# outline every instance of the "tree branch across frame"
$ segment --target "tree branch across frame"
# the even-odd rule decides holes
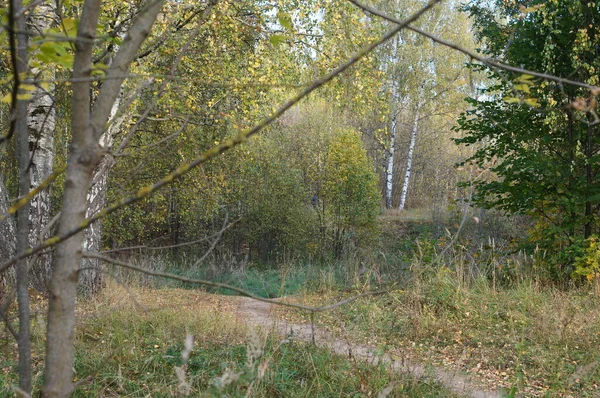
[[[509,65],[490,58],[484,57],[463,47],[440,38],[425,31],[409,24],[406,28],[414,32],[426,37],[439,44],[462,53],[488,66],[495,68],[517,73],[525,74],[565,85],[572,85],[590,90],[593,96],[600,95],[600,87],[581,82],[544,73],[534,71]],[[364,4],[357,0],[347,0],[365,12],[375,15],[388,21],[397,24],[403,23],[403,21],[397,18],[387,14],[371,6]]]
[[[227,284],[200,279],[196,279],[184,277],[174,274],[151,270],[105,256],[98,253],[84,252],[82,257],[87,258],[97,259],[110,264],[152,276],[165,278],[190,284],[194,284],[230,290],[243,296],[251,298],[255,300],[271,304],[281,306],[307,311],[311,313],[325,312],[347,304],[361,298],[369,296],[376,296],[386,294],[392,291],[392,288],[388,289],[365,292],[336,302],[318,307],[314,307],[265,298],[256,295],[246,290]],[[84,267],[79,270],[93,269],[97,269],[94,267]]]
[[[348,60],[327,74],[315,80],[308,86],[278,108],[268,117],[249,129],[241,131],[235,136],[226,140],[206,151],[191,161],[180,165],[172,172],[153,184],[139,189],[136,194],[123,198],[119,201],[105,208],[93,216],[86,219],[77,227],[61,235],[55,235],[44,242],[23,252],[19,253],[0,266],[0,274],[21,259],[25,258],[66,240],[72,236],[88,228],[90,224],[126,206],[139,201],[145,198],[179,178],[200,165],[245,142],[275,121],[283,114],[310,94],[335,78],[382,44],[389,40],[435,6],[440,0],[430,0],[425,6],[391,29],[377,40],[364,47]]]

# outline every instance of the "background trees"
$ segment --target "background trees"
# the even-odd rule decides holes
[[[22,390],[30,391],[28,289],[30,272],[37,287],[49,297],[46,362],[43,395],[64,396],[73,392],[72,369],[76,292],[90,295],[101,289],[105,269],[100,266],[98,252],[129,253],[138,248],[167,249],[174,264],[187,255],[198,257],[191,266],[197,269],[209,254],[256,262],[273,263],[288,258],[323,264],[349,256],[369,256],[378,250],[376,218],[383,204],[404,208],[413,205],[444,207],[459,196],[453,184],[458,172],[449,166],[462,158],[447,138],[455,114],[465,108],[456,99],[473,89],[461,54],[433,45],[430,37],[415,29],[384,45],[410,22],[430,32],[458,43],[460,52],[469,54],[470,38],[465,16],[457,17],[454,5],[434,8],[436,2],[409,4],[400,15],[411,19],[393,27],[348,2],[199,1],[184,4],[153,1],[138,4],[97,1],[22,4],[14,0],[2,14],[10,61],[3,70],[4,126],[0,204],[4,244],[0,272],[15,266],[19,314],[19,354]],[[580,263],[579,274],[594,276],[598,201],[595,97],[578,89],[534,79],[531,74],[491,72],[490,80],[495,82],[460,120],[461,143],[480,145],[469,161],[490,169],[494,175],[478,182],[481,201],[511,212],[525,211],[538,219],[536,242],[563,249],[558,265]],[[466,7],[475,18],[480,40],[489,40],[488,53],[508,62],[580,80],[579,87],[596,89],[596,6],[568,3],[518,9],[503,3],[491,11],[486,3]],[[266,133],[252,142],[239,146],[262,129]],[[381,3],[393,14],[400,3]],[[494,11],[509,22],[496,22]],[[50,258],[53,274],[48,285]],[[587,239],[587,257],[581,257]],[[313,92],[331,81],[324,91]]]
[[[532,216],[537,222],[531,234],[531,242],[553,253],[548,259],[551,270],[556,276],[570,275],[588,240],[597,233],[600,192],[598,182],[598,150],[599,144],[595,99],[586,89],[538,80],[527,74],[511,73],[485,69],[496,83],[479,91],[481,95],[469,101],[473,108],[459,118],[459,130],[465,134],[457,143],[475,145],[476,151],[469,160],[491,171],[490,176],[477,183],[478,199],[487,206]],[[466,7],[473,17],[479,39],[487,54],[512,64],[571,78],[594,85],[598,83],[598,33],[597,29],[598,7],[593,3],[563,1],[546,3],[528,2],[523,6],[495,3],[493,9],[486,4],[475,2]]]

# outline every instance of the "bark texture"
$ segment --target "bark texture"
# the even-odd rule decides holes
[[[73,72],[72,95],[72,137],[71,150],[68,160],[62,211],[59,223],[59,235],[66,234],[84,225],[87,208],[88,191],[92,182],[92,175],[102,156],[102,152],[99,141],[105,131],[110,112],[118,95],[125,75],[140,46],[147,36],[162,6],[162,1],[156,1],[146,4],[132,24],[121,47],[107,71],[105,80],[91,113],[90,86],[91,64],[94,40],[101,6],[101,0],[85,0],[77,35]],[[53,261],[54,268],[49,290],[49,303],[45,369],[42,393],[44,397],[69,397],[73,391],[73,351],[75,320],[75,303],[79,269],[82,260],[83,232],[79,232],[68,239],[58,244]]]
[[[420,110],[423,104],[419,102],[416,107],[413,121],[411,131],[409,149],[407,157],[407,164],[401,194],[399,206],[399,210],[403,210],[405,208],[408,189],[410,182],[414,152],[416,145],[420,116]]]
[[[114,159],[110,156],[104,156],[98,166],[94,171],[92,182],[87,198],[88,206],[86,214],[88,218],[95,214],[105,207],[106,203],[107,186],[109,173],[114,163]],[[98,259],[87,258],[82,260],[82,268],[86,269],[81,271],[79,279],[80,291],[87,296],[91,296],[99,292],[103,287],[104,280],[103,279],[102,265]],[[119,130],[124,120],[124,116],[117,116],[121,96],[115,102],[111,111],[111,123],[105,134],[101,137],[100,142],[101,146],[107,150],[112,147],[115,137]],[[84,250],[91,252],[99,252],[101,248],[102,238],[102,219],[91,224],[84,232]]]
[[[393,182],[395,150],[395,145],[397,129],[397,112],[393,111],[390,124],[390,136],[388,158],[386,172],[386,207],[390,210],[393,206]]]
[[[390,135],[388,158],[385,176],[386,178],[386,189],[385,193],[386,197],[386,207],[390,210],[393,206],[393,187],[395,163],[395,149],[397,132],[399,108],[399,100],[398,96],[399,82],[397,78],[393,78],[391,84],[391,96]],[[398,51],[400,36],[394,37],[393,52],[389,62],[392,68],[399,63]]]
[[[19,388],[26,393],[31,393],[31,359],[30,336],[30,316],[28,286],[28,259],[24,258],[16,262],[16,283],[19,321],[18,340]],[[18,90],[14,117],[14,144],[18,167],[18,197],[25,197],[29,192],[29,159],[27,117],[27,99],[23,98],[27,96],[27,92],[21,86]],[[12,0],[11,7],[11,19],[15,19],[11,28],[16,28],[16,49],[12,47],[13,54],[16,50],[16,59],[13,58],[15,77],[15,85],[19,88],[18,81],[26,76],[27,68],[27,54],[28,38],[26,30],[25,17],[21,0]],[[16,253],[24,252],[28,247],[29,219],[29,211],[30,205],[28,201],[17,210],[16,225]]]
[[[55,125],[54,86],[51,82],[46,88],[37,87],[33,94],[27,110],[27,122],[29,130],[29,148],[31,152],[30,171],[30,189],[37,187],[49,177],[53,171],[54,155],[54,135]],[[44,231],[50,220],[51,212],[51,204],[49,187],[42,191],[31,200],[29,243],[32,247],[36,246],[39,242],[48,238],[48,231]],[[51,274],[52,251],[46,251],[40,255],[32,265],[31,280],[32,286],[41,291],[46,291]],[[41,2],[34,10],[29,19],[32,31],[41,35],[48,29],[55,24],[55,9],[53,4],[48,2]],[[52,82],[55,74],[53,68],[45,70],[32,70],[36,78]]]
[[[16,248],[16,229],[15,220],[12,216],[8,216],[7,218],[0,222],[0,264],[5,262],[14,256]],[[7,214],[9,206],[9,194],[4,183],[3,176],[0,174],[0,214]],[[0,299],[6,291],[6,289],[9,284],[13,284],[15,278],[14,271],[12,267],[7,271],[1,274],[0,275]]]

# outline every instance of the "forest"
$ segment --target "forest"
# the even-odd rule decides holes
[[[6,0],[0,8],[0,397],[177,396],[235,397],[600,397],[600,122],[597,99],[600,93],[600,3],[575,0],[130,0]]]

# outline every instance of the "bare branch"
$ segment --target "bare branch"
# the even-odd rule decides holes
[[[222,234],[225,230],[227,226],[228,216],[228,214],[226,214],[225,219],[223,223],[223,226],[219,232],[211,245],[207,251],[203,254],[201,258],[196,261],[193,266],[193,268],[197,267],[202,264],[202,263],[214,249],[219,241],[220,241]]]
[[[431,0],[424,7],[407,19],[389,31],[378,40],[364,47],[351,58],[327,74],[317,79],[310,85],[285,103],[273,113],[250,129],[241,131],[235,136],[225,140],[218,145],[213,147],[188,163],[183,164],[154,184],[139,189],[136,194],[122,199],[83,221],[79,226],[61,235],[53,236],[41,244],[18,254],[0,266],[0,273],[19,260],[64,241],[70,237],[87,228],[91,223],[112,213],[121,208],[144,199],[158,190],[178,179],[191,170],[233,148],[243,143],[272,123],[292,107],[317,89],[326,84],[342,73],[376,48],[387,41],[442,0]]]
[[[7,311],[11,303],[14,299],[15,293],[14,289],[11,289],[9,293],[5,295],[3,302],[0,302],[0,317],[2,317],[4,323],[9,331],[15,339],[15,341],[18,341],[18,334],[7,315]]]
[[[152,250],[164,250],[176,248],[185,246],[189,246],[195,244],[206,241],[212,238],[214,238],[220,235],[225,231],[237,223],[242,219],[238,217],[238,219],[229,224],[224,228],[212,235],[204,237],[200,239],[195,240],[172,245],[160,246],[150,246],[142,245],[120,248],[113,249],[101,252],[105,254],[109,253],[125,251],[141,249]]]
[[[199,279],[188,278],[169,273],[149,270],[126,262],[110,258],[97,253],[84,252],[83,257],[96,259],[121,267],[149,275],[175,280],[186,283],[195,284],[231,290],[242,295],[259,301],[281,306],[304,310],[313,313],[328,311],[349,303],[363,297],[380,295],[390,293],[391,289],[372,291],[362,293],[331,304],[318,307],[313,307],[264,298],[256,295],[248,291],[228,284]],[[82,270],[94,267],[83,267]]]
[[[600,87],[581,82],[559,77],[554,75],[533,71],[522,68],[512,66],[490,58],[484,57],[463,47],[440,38],[409,24],[406,28],[426,37],[439,44],[460,52],[491,67],[517,73],[526,74],[547,80],[554,81],[561,84],[571,85],[584,88],[591,90],[594,95],[600,94]],[[347,0],[355,5],[365,11],[389,21],[401,25],[403,21],[387,14],[373,7],[364,4],[356,0]]]

